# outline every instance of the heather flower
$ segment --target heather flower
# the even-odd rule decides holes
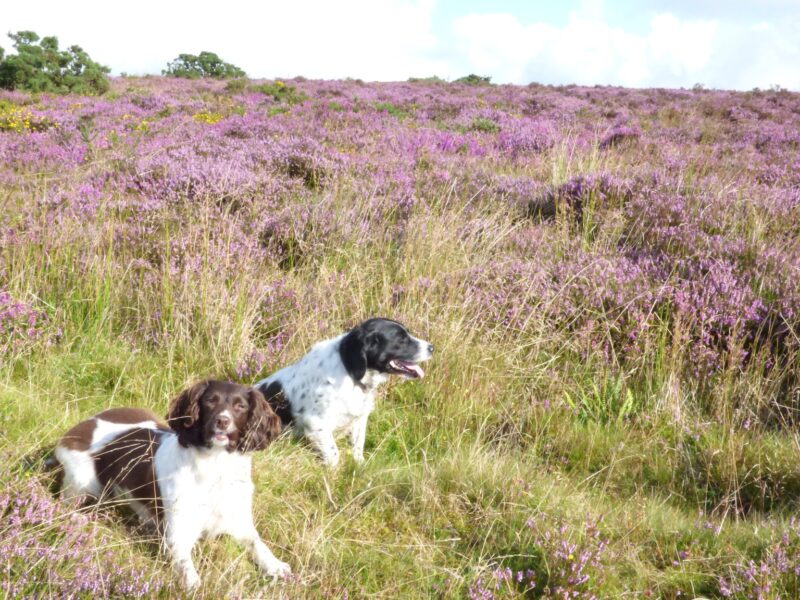
[[[587,522],[583,532],[578,532],[546,514],[540,514],[529,519],[526,524],[531,538],[531,550],[541,557],[535,568],[518,568],[495,566],[492,570],[477,577],[469,588],[469,598],[476,600],[488,600],[517,595],[526,597],[530,595],[547,598],[567,598],[594,599],[598,597],[591,591],[599,584],[597,578],[602,572],[602,558],[606,550],[607,542],[600,533],[599,526],[602,520]]]
[[[0,285],[0,364],[6,359],[29,347],[37,340],[47,337],[48,325],[48,318],[46,313],[35,309],[29,304],[18,300],[5,288]]]
[[[760,559],[742,559],[729,567],[727,575],[720,578],[719,583],[720,594],[726,598],[754,600],[765,600],[773,598],[795,598],[800,591],[800,528],[793,517],[787,530],[780,538],[764,549]]]
[[[6,482],[5,491],[0,497],[0,514],[3,518],[0,528],[0,570],[3,574],[0,588],[6,597],[59,597],[68,598],[87,595],[95,596],[140,598],[158,594],[164,584],[145,570],[129,564],[124,557],[117,557],[107,549],[114,545],[108,535],[97,530],[85,515],[67,510],[35,478],[25,481],[17,479]]]
[[[627,141],[634,141],[640,137],[641,133],[638,129],[626,126],[619,126],[610,130],[599,143],[599,148],[604,150],[610,148],[618,146]]]

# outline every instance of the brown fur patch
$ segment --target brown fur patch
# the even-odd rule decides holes
[[[116,486],[128,492],[136,500],[144,504],[159,521],[162,508],[155,470],[154,458],[161,439],[161,432],[145,428],[135,428],[121,434],[103,447],[102,451],[94,456],[95,466],[98,479],[106,491],[110,491],[112,486]]]
[[[159,417],[152,411],[145,409],[126,407],[108,409],[96,415],[95,417],[109,422],[123,424],[130,424],[139,423],[147,421],[154,421],[161,428],[168,429],[167,425],[163,423]]]
[[[77,424],[62,436],[59,445],[71,450],[85,451],[89,449],[94,431],[97,423],[93,417]]]
[[[149,410],[136,408],[124,407],[120,408],[113,408],[105,410],[91,418],[77,424],[61,437],[58,445],[71,450],[84,451],[89,450],[96,425],[96,419],[101,419],[108,422],[120,424],[132,424],[152,421],[156,423],[159,429],[169,430],[168,426],[162,422],[156,414]]]

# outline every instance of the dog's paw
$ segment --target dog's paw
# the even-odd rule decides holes
[[[270,576],[274,579],[284,579],[291,575],[292,571],[289,564],[276,559],[263,567],[263,571],[268,576]]]
[[[336,453],[332,452],[327,453],[322,456],[323,463],[330,468],[336,468],[340,461],[340,455],[338,451],[334,452]]]
[[[201,582],[201,578],[195,569],[191,568],[192,569],[184,569],[182,573],[182,577],[183,583],[186,589],[190,591],[196,590],[199,586]]]

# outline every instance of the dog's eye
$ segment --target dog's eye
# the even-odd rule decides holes
[[[234,404],[234,409],[238,411],[242,411],[247,410],[248,407],[247,404],[241,401],[239,401]]]
[[[217,396],[213,396],[209,397],[205,397],[205,403],[208,405],[212,406],[217,404],[219,399]]]

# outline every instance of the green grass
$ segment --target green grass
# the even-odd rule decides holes
[[[800,495],[797,437],[791,432],[733,429],[732,421],[698,409],[693,390],[675,385],[681,359],[656,341],[649,361],[626,373],[580,359],[567,330],[554,329],[533,314],[520,332],[482,322],[464,285],[450,283],[447,274],[463,274],[473,265],[491,265],[516,229],[513,216],[489,210],[475,231],[460,228],[463,212],[443,199],[411,215],[401,253],[389,227],[385,238],[362,243],[340,239],[287,268],[282,279],[310,310],[280,315],[294,333],[283,355],[252,376],[253,380],[302,355],[314,341],[335,334],[364,315],[381,314],[399,318],[438,347],[423,382],[391,383],[383,393],[367,430],[366,463],[357,467],[348,456],[338,470],[326,470],[303,443],[286,436],[255,458],[255,524],[278,556],[291,564],[297,578],[275,586],[261,579],[241,549],[227,539],[204,542],[195,551],[204,584],[195,597],[281,597],[462,598],[483,579],[493,586],[492,571],[499,566],[536,572],[537,587],[504,584],[496,593],[506,597],[536,597],[563,581],[572,561],[558,556],[561,541],[597,550],[591,531],[596,523],[604,545],[597,565],[586,567],[590,580],[578,588],[604,598],[720,596],[719,578],[738,562],[759,558],[786,530]],[[204,233],[205,208],[186,216],[186,238],[206,259],[190,283],[170,277],[166,268],[149,280],[130,267],[113,242],[114,216],[108,216],[105,236],[72,244],[50,240],[2,251],[12,289],[19,298],[33,293],[63,329],[57,342],[37,345],[0,364],[0,481],[44,477],[25,465],[25,457],[51,446],[70,425],[109,406],[142,405],[163,415],[171,398],[197,377],[234,375],[237,359],[254,346],[250,334],[259,307],[250,286],[277,276],[272,265],[217,264],[212,240]],[[95,521],[117,544],[114,551],[172,582],[167,558],[108,514]],[[563,181],[572,171],[596,168],[598,156],[575,157],[561,148],[552,156],[552,180]],[[714,392],[728,399],[736,394],[722,385]],[[332,201],[345,208],[353,199],[340,196]],[[170,240],[169,223],[163,222],[160,235]],[[163,597],[179,593],[174,581]],[[756,374],[749,380],[758,396]]]

